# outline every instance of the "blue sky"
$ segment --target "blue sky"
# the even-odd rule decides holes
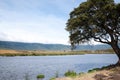
[[[46,43],[52,43],[57,44],[55,43],[62,44],[68,44],[69,38],[68,39],[69,34],[65,29],[66,23],[69,17],[69,13],[82,2],[87,1],[85,0],[0,0],[0,40],[9,41],[25,42],[29,42]],[[115,0],[115,2],[120,2],[119,0]]]

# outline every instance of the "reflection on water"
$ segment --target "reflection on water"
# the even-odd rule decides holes
[[[25,80],[27,79],[32,80],[36,80],[36,76],[39,74],[43,74],[45,75],[45,79],[43,80],[49,80],[49,78],[54,77],[56,73],[57,72],[59,76],[60,77],[64,76],[64,73],[69,70],[73,70],[77,72],[78,73],[82,72],[86,72],[90,69],[98,67],[107,66],[105,65],[113,64],[117,62],[117,56],[114,54],[88,54],[84,55],[77,55],[61,56],[25,56],[9,57],[0,57],[0,80]]]

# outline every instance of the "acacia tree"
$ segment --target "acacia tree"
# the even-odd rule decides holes
[[[72,46],[82,43],[91,41],[92,40],[103,43],[110,45],[113,49],[114,51],[117,55],[119,59],[118,63],[120,64],[120,46],[119,48],[120,40],[120,4],[118,4],[114,3],[114,0],[87,0],[87,1],[82,3],[70,13],[70,19],[68,19],[67,23],[66,30],[69,31],[70,35],[70,41]]]

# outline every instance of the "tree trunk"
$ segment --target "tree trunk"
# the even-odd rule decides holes
[[[118,60],[117,65],[120,65],[120,49],[118,45],[118,44],[113,42],[111,45],[111,46],[118,57]]]

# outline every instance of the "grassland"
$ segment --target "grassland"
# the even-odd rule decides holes
[[[78,51],[53,51],[39,50],[30,50],[32,51],[28,50],[30,51],[26,50],[10,50],[0,49],[0,56],[44,56],[57,55],[76,55],[89,54],[108,54],[113,53],[115,52],[111,49],[103,50],[98,50],[92,51],[88,50]]]

